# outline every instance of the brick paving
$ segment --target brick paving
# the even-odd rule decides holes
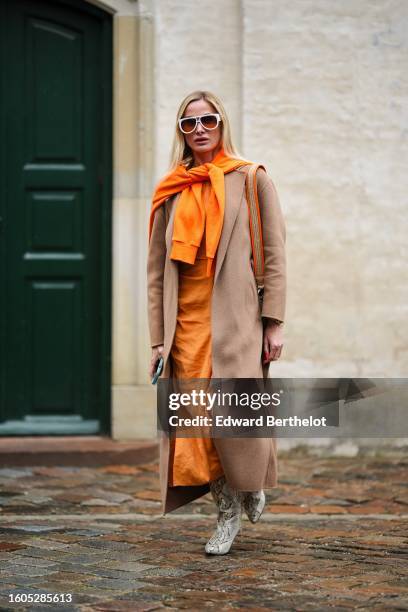
[[[0,470],[0,610],[197,610],[203,608],[261,610],[408,610],[408,460],[402,457],[380,457],[328,458],[293,452],[280,457],[279,487],[267,491],[268,503],[261,521],[254,526],[246,519],[229,555],[222,557],[205,556],[204,546],[215,525],[214,505],[209,495],[162,517],[158,481],[158,461],[137,465],[114,465],[99,467],[7,467]],[[72,593],[71,604],[10,604],[10,595]]]

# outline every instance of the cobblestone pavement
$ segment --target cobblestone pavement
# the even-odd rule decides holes
[[[162,517],[158,483],[157,462],[136,466],[120,465],[96,468],[56,467],[0,468],[0,610],[17,610],[198,610],[202,608],[260,610],[408,610],[408,460],[396,457],[320,458],[299,454],[280,457],[279,487],[268,491],[268,504],[259,524],[253,525],[246,519],[229,555],[222,557],[205,556],[204,546],[215,525],[214,505],[209,495]],[[72,593],[72,603],[10,603],[11,596]]]

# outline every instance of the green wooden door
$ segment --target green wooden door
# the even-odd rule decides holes
[[[84,1],[0,0],[1,137],[0,176],[1,386],[0,435],[109,433],[110,401],[110,341],[111,139],[112,23],[109,15]]]

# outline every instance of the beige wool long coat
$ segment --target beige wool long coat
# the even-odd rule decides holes
[[[263,232],[265,270],[263,307],[260,309],[253,270],[248,208],[245,189],[245,178],[249,166],[243,166],[225,175],[225,207],[223,227],[217,251],[211,309],[212,372],[213,378],[262,378],[268,375],[269,365],[262,366],[263,334],[263,316],[284,320],[286,301],[286,262],[285,251],[286,231],[277,191],[271,178],[261,167],[257,171],[257,185]],[[178,307],[178,262],[170,259],[174,214],[181,192],[171,197],[156,211],[148,251],[147,272],[149,329],[152,347],[163,343],[164,368],[162,375],[165,379],[171,377],[171,363],[170,354],[176,327]],[[277,463],[276,442],[275,438],[213,438],[229,486],[245,491],[271,488],[277,485]],[[163,515],[209,492],[209,485],[168,487],[170,445],[168,437],[160,432],[160,484],[163,508]]]

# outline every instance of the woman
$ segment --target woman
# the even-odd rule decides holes
[[[246,173],[252,163],[239,156],[232,142],[229,121],[223,105],[215,95],[206,91],[196,91],[186,97],[179,107],[169,173],[156,185],[150,217],[147,272],[148,282],[148,313],[152,352],[149,375],[153,374],[158,358],[162,355],[164,359],[163,377],[175,379],[206,378],[265,378],[271,361],[279,359],[283,344],[282,328],[286,298],[285,228],[278,197],[273,182],[262,167],[257,170],[256,177],[264,246],[264,298],[260,308],[252,263],[251,239],[245,189]],[[253,523],[258,520],[266,503],[263,489],[277,486],[276,444],[274,438],[177,438],[173,441],[163,434],[160,441],[160,478],[164,514],[173,510],[211,491],[218,508],[217,528],[204,549],[210,554],[226,554],[239,530],[242,506]]]

